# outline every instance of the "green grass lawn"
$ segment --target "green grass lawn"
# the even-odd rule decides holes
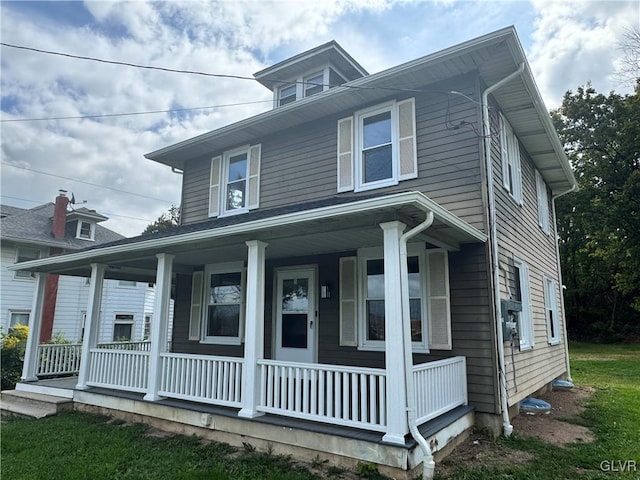
[[[126,426],[111,422],[105,417],[72,412],[41,420],[11,418],[2,424],[0,478],[5,479],[90,480],[99,479],[170,479],[185,480],[268,479],[299,480],[318,478],[314,472],[297,464],[287,457],[255,452],[251,448],[237,449],[224,444],[201,442],[198,438],[181,436],[156,437],[147,435],[147,427],[138,424]],[[468,468],[462,465],[450,478],[458,479],[501,480],[603,479],[640,480],[640,345],[613,346],[607,345],[571,344],[570,349],[573,381],[577,385],[597,388],[578,422],[590,428],[596,436],[595,443],[570,445],[564,448],[517,436],[496,440],[496,447],[527,452],[534,458],[524,466]],[[600,467],[601,461],[622,461],[635,460],[639,468],[636,472],[603,472]],[[339,472],[323,465],[324,474]],[[621,464],[613,464],[620,471]]]
[[[570,355],[573,381],[576,385],[596,387],[596,391],[587,404],[587,408],[576,422],[587,427],[597,436],[595,442],[574,444],[562,448],[533,439],[520,437],[516,432],[512,438],[496,440],[496,446],[530,453],[534,458],[524,466],[496,467],[485,466],[476,468],[461,467],[448,479],[509,480],[598,479],[640,480],[640,345],[602,345],[570,343]],[[635,462],[638,468],[629,470],[629,461]],[[600,465],[611,470],[606,473]]]

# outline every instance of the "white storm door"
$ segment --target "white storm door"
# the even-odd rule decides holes
[[[276,274],[276,337],[275,360],[305,363],[316,363],[316,333],[317,329],[316,308],[316,272],[314,267],[292,270],[279,270]]]

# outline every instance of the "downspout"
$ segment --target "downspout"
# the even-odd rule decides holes
[[[430,480],[434,477],[435,464],[430,446],[418,429],[417,423],[413,377],[413,368],[412,345],[410,326],[410,312],[407,259],[407,241],[411,238],[428,228],[433,222],[434,216],[433,212],[425,210],[426,217],[424,221],[400,237],[400,256],[402,315],[403,341],[403,347],[405,366],[405,383],[407,420],[410,433],[424,452],[422,480]]]
[[[500,316],[499,266],[496,215],[492,161],[491,154],[491,135],[489,117],[488,95],[494,91],[518,76],[524,71],[525,64],[521,62],[517,70],[496,83],[486,88],[482,94],[482,109],[483,129],[485,161],[488,191],[490,230],[490,254],[492,258],[492,269],[494,293],[494,313],[496,325],[496,332],[498,344],[499,381],[501,406],[503,422],[503,434],[508,438],[514,430],[509,417],[505,370],[504,342]]]
[[[559,239],[557,231],[557,221],[555,205],[555,200],[564,195],[573,192],[577,190],[577,184],[574,183],[571,188],[558,194],[552,196],[552,205],[554,224],[554,232],[556,239],[556,248],[558,271],[558,279],[560,287],[560,294],[562,314],[564,319],[564,333],[565,339],[564,344],[567,380],[573,383],[571,372],[568,347],[567,324],[566,311],[565,306],[562,273],[559,258]]]

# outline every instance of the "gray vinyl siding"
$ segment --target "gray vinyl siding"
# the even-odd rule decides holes
[[[517,344],[514,348],[517,389],[513,381],[513,371],[514,365],[511,361],[507,362],[506,374],[509,400],[509,405],[513,405],[566,372],[565,341],[565,324],[564,313],[561,309],[560,291],[556,292],[558,309],[560,343],[556,345],[549,345],[548,338],[543,285],[543,274],[555,280],[561,287],[558,272],[559,260],[555,236],[555,220],[550,200],[549,208],[550,220],[550,236],[544,233],[538,223],[537,196],[534,164],[520,144],[523,204],[519,206],[503,186],[499,136],[495,136],[492,145],[492,156],[495,186],[499,259],[508,272],[510,287],[513,292],[514,280],[514,255],[523,260],[528,265],[532,314],[534,347],[522,352]],[[500,270],[500,288],[501,298],[508,298],[504,271]],[[505,343],[505,355],[510,358],[511,348],[509,343]],[[493,126],[497,129],[497,117],[493,116]]]
[[[459,355],[467,357],[469,402],[480,412],[495,413],[496,392],[493,340],[492,325],[489,314],[490,298],[486,268],[486,249],[484,244],[472,244],[463,246],[462,251],[449,253],[453,351],[433,351],[429,354],[414,354],[414,362],[419,363]],[[272,358],[274,331],[274,281],[276,268],[300,265],[318,265],[318,285],[327,284],[332,286],[331,298],[318,300],[317,338],[318,339],[318,363],[379,368],[385,368],[385,352],[359,350],[355,347],[345,347],[339,345],[339,258],[356,254],[354,251],[316,256],[271,260],[266,262],[265,293],[265,358]],[[176,302],[173,335],[173,351],[183,353],[238,356],[243,356],[243,347],[206,344],[188,340],[191,276],[178,274],[176,282]]]
[[[469,126],[460,126],[461,122],[478,125],[478,105],[463,97],[444,93],[450,90],[470,91],[476,87],[472,75],[428,88],[431,93],[416,94],[416,122],[418,165],[418,178],[401,182],[395,186],[382,188],[378,192],[420,191],[478,229],[484,231],[485,219],[482,204],[480,160],[481,137]],[[347,111],[340,114],[298,126],[267,138],[257,138],[251,143],[261,143],[262,149],[260,191],[260,208],[265,209],[337,196],[337,121],[355,112]],[[207,155],[186,163],[183,178],[183,191],[182,220],[184,224],[207,220],[211,157],[222,154],[219,150]],[[340,195],[359,195],[349,192]],[[369,195],[373,192],[362,192]]]

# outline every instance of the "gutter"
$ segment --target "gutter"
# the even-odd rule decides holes
[[[419,431],[417,423],[413,377],[413,369],[412,346],[410,327],[410,308],[407,259],[407,241],[432,225],[434,218],[433,212],[425,209],[426,217],[424,221],[400,237],[400,253],[402,316],[403,346],[405,368],[405,381],[407,421],[410,433],[419,445],[424,453],[422,479],[427,480],[433,479],[435,466],[431,449],[429,444]]]
[[[525,65],[522,61],[517,70],[496,83],[486,88],[482,94],[482,109],[484,144],[484,152],[488,190],[490,230],[491,241],[490,246],[491,266],[494,291],[494,311],[497,341],[498,345],[498,361],[499,365],[498,380],[500,388],[500,396],[503,424],[503,432],[506,438],[513,433],[513,427],[510,422],[509,414],[505,371],[504,342],[500,316],[499,263],[496,214],[492,159],[491,158],[491,143],[488,99],[488,95],[520,75],[524,72]]]

